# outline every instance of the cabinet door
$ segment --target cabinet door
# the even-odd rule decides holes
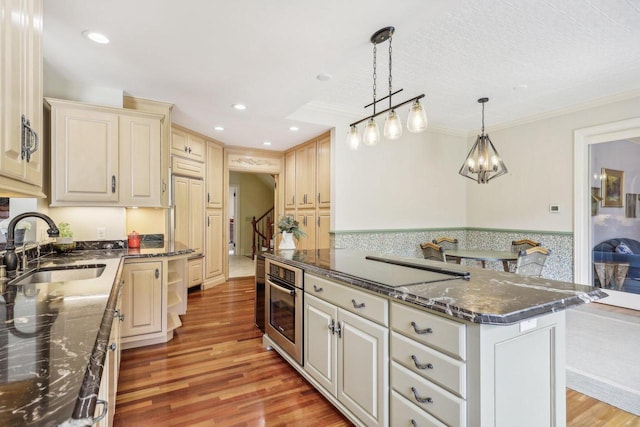
[[[204,184],[202,180],[190,179],[189,186],[189,243],[189,247],[197,253],[204,253],[204,218],[205,214],[204,209]]]
[[[30,1],[3,1],[0,5],[0,103],[0,174],[24,183],[42,186],[42,149],[43,145],[42,126],[43,121],[42,98],[42,0],[32,0]],[[38,149],[30,157],[29,161],[23,158],[21,150],[22,115],[28,120],[38,139]]]
[[[316,144],[313,142],[296,150],[296,178],[295,182],[296,192],[296,206],[299,208],[312,208],[316,206],[315,182],[316,178]]]
[[[124,277],[124,287],[122,297],[123,312],[126,313],[122,326],[121,333],[123,337],[127,337],[158,332],[162,330],[162,261],[125,264],[123,273]]]
[[[208,209],[207,212],[206,227],[205,268],[205,277],[208,279],[223,274],[223,251],[222,253],[223,241],[223,217],[221,209]]]
[[[173,180],[174,226],[174,241],[176,250],[189,249],[190,245],[189,220],[190,220],[189,213],[190,209],[189,202],[189,197],[190,193],[189,188],[190,179],[185,177],[176,176]]]
[[[52,198],[52,206],[58,201],[107,202],[118,203],[119,195],[118,168],[118,116],[112,113],[64,106],[52,106],[52,135],[54,143],[52,147],[52,177],[55,189]]]
[[[317,223],[316,246],[317,249],[325,249],[330,248],[330,210],[326,209],[322,209],[318,211]]]
[[[331,324],[335,326],[337,318],[337,308],[333,305],[310,295],[306,293],[305,297],[304,324],[305,329],[304,340],[304,370],[333,395],[337,396],[337,337],[330,328]]]
[[[188,143],[187,140],[187,133],[179,129],[173,128],[171,130],[171,144],[170,142],[171,150],[171,154],[180,156],[184,156],[187,152]]]
[[[213,142],[209,141],[207,145],[206,175],[207,208],[222,208],[223,198],[223,147]]]
[[[297,249],[306,250],[315,249],[316,239],[316,220],[315,211],[298,211],[296,218],[299,223],[300,229],[306,233],[306,236],[297,241],[296,244]]]
[[[338,340],[338,399],[361,420],[368,426],[380,426],[386,423],[388,411],[388,364],[388,329],[359,316],[340,309],[339,318],[342,336]]]
[[[188,287],[196,286],[201,284],[203,280],[203,263],[202,256],[198,258],[190,259],[188,262],[188,270],[189,274],[188,281]]]
[[[120,153],[120,204],[130,206],[160,206],[161,183],[160,178],[161,125],[159,119],[121,115],[119,119]]]
[[[319,208],[329,208],[331,204],[330,179],[331,171],[331,139],[329,134],[328,134],[317,140],[317,200]]]
[[[205,140],[201,137],[193,134],[188,134],[187,143],[187,152],[186,157],[200,162],[204,162],[206,154],[206,144]]]
[[[295,200],[296,192],[295,194],[296,174],[296,151],[291,151],[286,153],[285,154],[285,169],[284,192],[284,203],[285,209],[295,209]]]

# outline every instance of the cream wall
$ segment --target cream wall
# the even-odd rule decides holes
[[[466,188],[468,208],[467,213],[467,227],[573,232],[573,131],[578,129],[640,116],[640,96],[542,119],[528,123],[493,130],[489,124],[486,129],[509,169],[509,174],[499,178],[486,185],[479,185],[469,180]],[[549,213],[549,204],[560,205],[560,213]],[[474,137],[469,139],[469,144],[473,143]]]

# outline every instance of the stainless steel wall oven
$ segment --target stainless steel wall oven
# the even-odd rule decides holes
[[[266,259],[266,289],[265,308],[267,319],[265,327],[268,337],[301,365],[303,364],[303,300],[304,296],[303,273],[301,269],[268,259]]]

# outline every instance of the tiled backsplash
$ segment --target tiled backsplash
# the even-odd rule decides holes
[[[332,235],[332,245],[337,248],[345,248],[392,255],[422,258],[420,244],[444,236],[455,238],[459,239],[459,248],[465,249],[510,250],[511,241],[521,239],[529,239],[540,242],[542,246],[552,250],[548,258],[542,273],[542,278],[573,282],[573,233],[558,233],[514,230],[452,229],[431,229],[429,230],[353,232],[340,232]],[[498,270],[503,270],[502,262],[488,262],[486,268]]]

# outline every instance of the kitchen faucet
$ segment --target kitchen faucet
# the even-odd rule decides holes
[[[16,270],[18,266],[18,259],[14,249],[16,249],[14,236],[15,232],[15,228],[19,221],[29,217],[34,217],[42,219],[49,225],[49,229],[47,231],[49,237],[59,237],[59,229],[51,218],[44,214],[36,212],[25,212],[14,217],[9,223],[7,231],[7,242],[3,262],[6,267],[7,275],[11,277],[15,275]]]

